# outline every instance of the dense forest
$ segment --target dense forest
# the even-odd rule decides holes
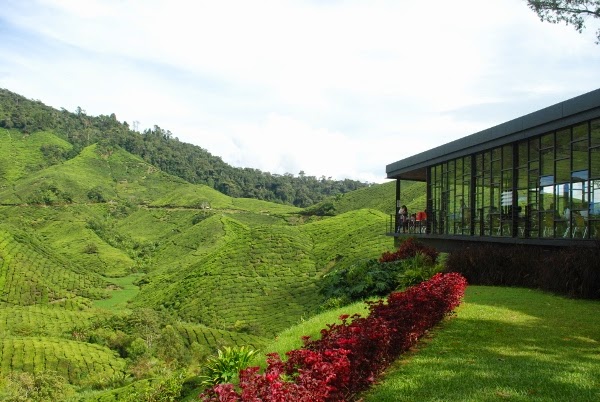
[[[38,131],[51,130],[74,146],[68,155],[59,147],[50,145],[44,146],[42,150],[49,164],[57,163],[77,155],[82,148],[95,143],[108,149],[120,147],[168,173],[179,177],[191,183],[207,185],[229,196],[251,198],[301,207],[307,207],[320,202],[328,197],[347,193],[357,189],[370,186],[370,184],[348,179],[344,180],[334,180],[323,176],[319,178],[305,175],[302,171],[296,176],[290,173],[281,175],[250,168],[237,168],[231,166],[201,147],[179,141],[171,132],[156,125],[142,133],[135,130],[126,122],[119,122],[115,114],[94,116],[87,115],[84,109],[78,107],[73,113],[65,109],[58,110],[48,106],[37,100],[31,100],[5,89],[0,88],[0,128],[17,129],[26,134]]]

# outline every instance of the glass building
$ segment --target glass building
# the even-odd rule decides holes
[[[413,180],[426,182],[427,200],[426,212],[427,218],[417,236],[437,240],[444,243],[455,241],[477,241],[561,246],[600,240],[600,89],[593,91],[391,164],[386,167],[387,178],[396,180],[396,210],[402,205],[401,180]],[[390,227],[399,228],[401,216],[396,214]],[[394,230],[388,230],[390,235],[401,236]]]

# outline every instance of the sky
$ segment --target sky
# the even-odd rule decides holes
[[[141,131],[158,125],[183,142],[198,145],[233,166],[257,169],[275,174],[294,174],[377,183],[386,182],[385,165],[587,92],[600,88],[600,46],[593,43],[598,21],[590,20],[581,35],[568,25],[542,22],[523,0],[431,0],[423,3],[410,0],[253,0],[195,0],[0,0],[0,87],[59,109],[74,111],[79,106],[89,115],[115,115]]]

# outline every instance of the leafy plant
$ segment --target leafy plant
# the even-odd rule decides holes
[[[436,250],[417,242],[412,239],[407,239],[396,252],[384,252],[379,259],[372,259],[355,264],[347,268],[340,268],[334,269],[323,277],[320,292],[327,298],[322,308],[328,305],[339,307],[340,305],[374,296],[383,296],[395,289],[408,287],[419,283],[430,278],[442,268],[435,266],[438,254]]]
[[[396,279],[397,281],[397,289],[404,289],[418,284],[429,279],[444,268],[442,264],[435,264],[432,262],[430,257],[418,251],[414,257],[404,260],[404,270],[399,273]]]
[[[413,257],[420,253],[429,258],[434,264],[439,256],[439,252],[433,248],[425,245],[419,242],[414,238],[410,237],[403,241],[395,252],[387,252],[383,253],[379,260],[381,262],[391,262],[408,258]]]
[[[241,370],[247,367],[256,351],[245,346],[239,347],[226,347],[218,350],[217,355],[209,358],[203,369],[204,374],[200,376],[202,385],[207,387],[225,383],[232,381],[237,376]]]

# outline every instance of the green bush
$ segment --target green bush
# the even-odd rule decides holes
[[[2,379],[1,383],[0,400],[7,402],[53,402],[65,400],[74,393],[66,379],[54,372],[47,371],[33,374],[25,372],[12,372]]]
[[[320,309],[335,308],[360,300],[375,296],[384,296],[395,290],[415,285],[430,278],[436,273],[442,270],[443,266],[434,262],[429,253],[417,251],[411,256],[386,262],[381,260],[373,259],[352,265],[348,268],[334,269],[323,277],[320,292],[326,299]]]
[[[139,386],[132,392],[124,398],[121,399],[128,402],[175,402],[180,400],[182,388],[185,378],[184,372],[180,371],[176,371],[164,374],[159,378],[142,382],[144,386]]]
[[[219,384],[232,382],[233,379],[237,377],[239,371],[247,367],[251,360],[252,356],[256,354],[256,351],[243,346],[241,347],[226,347],[218,350],[218,354],[209,358],[203,369],[203,373],[200,377],[202,386],[208,387]]]
[[[418,284],[429,279],[437,273],[442,271],[444,267],[442,264],[437,264],[433,263],[429,255],[417,252],[415,256],[404,261],[404,269],[397,277],[397,289],[404,289]]]
[[[148,354],[149,352],[146,342],[142,338],[137,337],[125,348],[127,355],[127,357],[133,360]]]

